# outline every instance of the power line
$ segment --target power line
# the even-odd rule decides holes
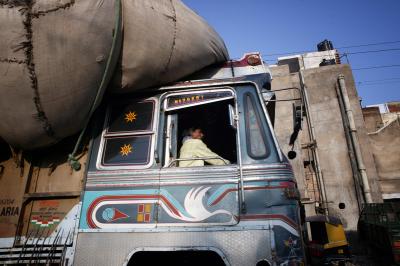
[[[374,69],[387,68],[396,67],[400,67],[400,64],[395,64],[393,65],[388,65],[374,66],[366,67],[356,68],[352,68],[353,71],[362,70]]]
[[[328,56],[335,56],[335,53],[334,52],[330,52],[331,51],[333,50],[330,50],[325,52],[329,52],[331,53],[330,54],[318,55],[310,55],[305,57],[310,58],[316,58],[320,57],[320,58]],[[264,56],[268,56],[268,55],[261,53],[263,57]],[[275,61],[277,60],[273,60],[270,59],[268,60],[265,61]],[[313,52],[315,52],[314,50]],[[289,54],[288,56],[290,56]],[[400,48],[399,49],[400,51]]]
[[[400,80],[400,77],[395,77],[397,78],[387,78],[383,79],[369,80],[361,81],[357,83],[370,83],[374,82],[389,81],[396,80]]]
[[[400,51],[400,48],[391,48],[387,49],[371,50],[364,51],[348,52],[343,52],[340,54],[345,55],[364,54],[373,53],[383,52]],[[329,55],[325,54],[323,55],[314,55],[306,56],[307,58],[320,57],[325,57]],[[331,56],[334,56],[334,53],[332,53]],[[266,61],[270,61],[272,60],[268,60]]]
[[[347,52],[343,52],[341,57],[343,56],[361,54],[367,54],[372,53],[387,52],[400,51],[400,48],[390,48],[388,49],[370,50],[365,51]],[[329,56],[334,56],[333,52],[332,54],[314,55],[305,56],[308,58],[323,58]],[[264,61],[272,62],[276,62],[278,60],[268,59],[264,59]],[[266,54],[262,54],[262,56],[267,56]]]
[[[382,42],[367,44],[354,45],[350,46],[345,46],[339,47],[336,49],[349,48],[362,47],[369,46],[373,46],[389,44],[400,43],[400,41],[389,41],[387,42]]]
[[[300,54],[305,53],[314,52],[316,51],[307,50],[309,51],[298,51],[290,52],[280,53],[266,54],[263,55],[267,56],[274,56],[285,55]]]
[[[364,44],[352,45],[348,46],[344,46],[333,48],[336,49],[344,49],[360,47],[375,46],[381,45],[390,44],[400,43],[400,41],[386,41],[388,42],[383,42]],[[315,52],[315,50],[310,50],[306,51],[305,50],[301,51],[285,52],[276,53],[272,53],[270,54],[266,53],[263,55],[268,56],[275,56],[284,55],[297,54],[302,53]]]
[[[341,54],[351,55],[358,54],[375,53],[380,52],[395,51],[399,51],[400,49],[400,48],[391,48],[389,49],[372,50],[366,51],[350,52],[345,52]]]
[[[385,82],[371,83],[362,83],[360,82],[356,85],[361,86],[377,86],[389,84],[396,84],[400,83],[400,79],[399,81],[389,81]]]
[[[400,51],[400,48],[389,48],[387,49],[372,50],[362,51],[348,52],[344,52],[340,53],[344,56],[347,55],[364,54],[374,53],[385,52]],[[326,57],[328,55],[326,54],[322,55],[312,55],[306,57],[308,58]],[[261,54],[264,56],[269,56],[266,54]],[[273,60],[265,60],[268,61],[275,61]]]

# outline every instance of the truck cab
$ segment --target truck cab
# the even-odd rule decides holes
[[[270,85],[271,74],[258,53],[251,53],[236,61],[231,61],[214,68],[209,68],[189,80],[140,93],[113,97],[108,102],[105,118],[94,131],[88,162],[86,182],[84,188],[74,261],[76,265],[140,265],[144,263],[169,262],[180,266],[185,260],[194,265],[209,263],[219,265],[303,265],[303,249],[300,227],[298,193],[291,166],[279,148],[268,111],[268,101],[271,97]],[[200,127],[204,133],[203,142],[219,156],[211,157],[198,157],[189,159],[201,161],[204,166],[184,167],[180,153],[186,131],[193,126]],[[225,162],[214,166],[206,162],[218,159]]]

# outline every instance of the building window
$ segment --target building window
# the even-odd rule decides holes
[[[155,132],[154,127],[154,118],[155,102],[150,99],[145,101],[131,101],[128,103],[116,104],[109,108],[105,127],[102,140],[98,163],[98,167],[109,169],[138,168],[142,168],[151,164],[152,150],[153,141]]]
[[[251,93],[246,93],[244,99],[245,115],[246,135],[247,149],[249,156],[255,159],[263,159],[267,157],[268,153],[266,142],[266,137],[262,122],[261,121],[260,115],[255,105],[255,100]]]

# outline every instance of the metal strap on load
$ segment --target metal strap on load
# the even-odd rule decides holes
[[[72,169],[78,171],[81,167],[80,163],[76,157],[76,154],[82,141],[84,135],[88,126],[90,119],[94,112],[96,108],[101,101],[105,91],[111,78],[115,68],[118,59],[122,44],[122,15],[121,0],[115,0],[115,23],[113,39],[112,44],[104,73],[95,98],[92,105],[86,120],[85,125],[80,134],[76,143],[73,151],[68,157],[68,161]]]

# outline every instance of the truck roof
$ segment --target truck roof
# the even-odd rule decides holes
[[[188,77],[184,81],[180,81],[158,89],[163,90],[168,90],[174,88],[192,86],[205,85],[218,82],[219,83],[229,82],[229,83],[248,80],[248,76],[261,75],[267,75],[270,79],[271,73],[267,64],[263,61],[260,52],[253,52],[251,53],[245,53],[242,58],[235,60],[230,60],[221,64],[210,66],[199,71]]]

